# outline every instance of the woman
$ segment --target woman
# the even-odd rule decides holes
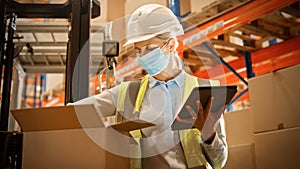
[[[176,51],[178,44],[176,36],[182,35],[184,32],[176,16],[167,8],[161,5],[155,4],[148,4],[139,8],[133,13],[129,19],[127,27],[127,41],[125,45],[133,45],[136,51],[137,61],[148,73],[134,90],[129,91],[131,82],[122,84],[111,89],[105,91],[98,95],[93,96],[80,102],[87,102],[93,98],[93,102],[100,111],[103,116],[112,116],[117,114],[129,119],[138,114],[139,118],[154,123],[156,126],[141,129],[140,132],[142,136],[140,144],[141,148],[141,156],[139,160],[137,156],[133,155],[137,163],[132,163],[132,168],[177,168],[220,168],[224,166],[227,159],[227,154],[228,150],[226,140],[224,125],[223,113],[224,109],[220,109],[218,113],[211,113],[210,108],[213,102],[213,97],[204,108],[198,100],[198,110],[193,110],[189,105],[186,108],[193,118],[189,119],[181,119],[176,116],[185,100],[190,93],[193,86],[203,86],[212,85],[211,81],[197,78],[187,74],[183,69],[183,64]],[[171,125],[175,118],[182,123],[191,123],[196,128],[180,131],[171,129]],[[134,103],[130,98],[134,95]]]

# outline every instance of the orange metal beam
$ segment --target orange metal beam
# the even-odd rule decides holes
[[[193,35],[208,27],[213,25],[218,22],[222,22],[223,20],[223,27],[220,28],[206,35],[209,39],[216,36],[223,34],[233,29],[245,24],[273,11],[274,11],[291,4],[298,1],[299,0],[254,0],[236,9],[217,18],[202,25],[198,26],[198,29],[195,29],[188,32],[184,35],[180,37],[179,38],[180,41],[184,41],[184,40],[189,38]],[[202,42],[205,39],[199,39],[187,44],[185,44],[184,51],[187,47],[185,46],[193,46]]]
[[[62,92],[57,96],[51,99],[43,101],[42,103],[42,107],[48,107],[59,106],[64,105],[65,97],[65,93],[64,91]],[[27,101],[28,104],[32,104],[32,100],[31,102]]]
[[[273,45],[267,48],[251,53],[252,62],[253,70],[256,75],[260,75],[286,67],[298,64],[300,64],[300,46],[299,48],[300,41],[300,37],[296,37],[287,41]],[[226,77],[226,84],[232,84],[240,81],[226,68],[221,64],[213,68],[209,69],[206,71],[196,72],[195,75],[196,76],[204,78],[212,78],[217,77],[222,75],[217,72],[221,71],[214,71],[217,70],[223,69]],[[238,71],[241,69],[245,68],[244,58],[240,57],[239,59],[229,62],[228,64]],[[246,73],[245,70],[239,73],[242,77],[246,78]],[[209,71],[209,77],[207,71]]]

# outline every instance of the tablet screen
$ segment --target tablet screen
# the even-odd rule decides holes
[[[209,98],[213,96],[214,97],[213,104],[211,108],[211,112],[216,113],[217,113],[219,109],[230,102],[237,91],[237,86],[207,86],[205,87],[197,87],[193,89],[190,95],[187,100],[183,105],[180,111],[179,110],[178,116],[183,119],[188,119],[192,118],[192,117],[186,108],[187,105],[191,106],[194,111],[198,113],[198,107],[196,103],[197,100],[201,100],[200,101],[204,109],[205,107],[209,101]],[[174,130],[186,129],[193,128],[193,124],[185,124],[180,122],[175,119],[171,127]]]

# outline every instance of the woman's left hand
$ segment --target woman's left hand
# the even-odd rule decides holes
[[[211,108],[213,104],[214,98],[210,97],[209,101],[205,107],[204,109],[203,106],[200,101],[201,100],[197,100],[196,102],[198,109],[198,113],[189,106],[190,105],[186,106],[187,111],[189,112],[192,117],[191,119],[183,119],[178,116],[176,118],[179,122],[187,124],[191,124],[201,132],[201,136],[204,141],[209,141],[213,139],[215,135],[215,129],[214,127],[216,123],[220,118],[224,111],[226,106],[222,106],[217,112],[211,112]]]

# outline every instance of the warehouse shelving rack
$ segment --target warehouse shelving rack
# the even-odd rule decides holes
[[[244,25],[250,26],[248,23],[252,22],[262,16],[266,15],[271,12],[278,10],[294,14],[297,17],[299,17],[299,12],[294,12],[297,10],[290,7],[285,7],[294,3],[298,4],[299,9],[299,1],[295,0],[282,0],[278,1],[260,0],[248,1],[246,5],[244,5],[212,20],[200,25],[195,29],[188,32],[183,36],[178,39],[183,42],[187,41],[190,43],[182,45],[182,50],[187,50],[187,48],[201,44],[204,40],[201,36],[197,39],[194,38],[196,34],[202,34],[201,30],[204,30],[219,22],[223,23],[222,27],[217,28],[213,31],[206,34],[206,37],[213,40],[214,37],[226,34],[227,33]],[[246,85],[248,84],[245,78],[250,78],[255,76],[255,74],[259,75],[265,73],[278,69],[300,63],[300,51],[296,44],[299,44],[299,37],[288,41],[283,44],[279,44],[268,48],[250,51],[246,50],[243,51],[244,59],[240,56],[238,60],[232,62],[240,68],[234,67],[229,63],[225,62],[219,55],[212,50],[211,51],[216,58],[220,59],[223,65],[227,68],[226,73],[229,74],[228,69],[240,80]],[[227,84],[231,84],[237,82],[233,76],[234,75],[226,75],[226,80]],[[265,62],[269,60],[273,64],[265,64],[262,66],[256,66],[254,69],[254,73],[252,66],[261,62]],[[232,103],[247,93],[248,89],[244,89],[232,102]],[[206,73],[207,71],[200,72],[195,72],[196,76],[208,78]],[[274,45],[276,43],[276,39],[274,38],[269,41],[270,45]],[[245,66],[246,70],[238,74],[236,70],[241,69]],[[249,41],[244,41],[244,47],[247,47]],[[242,39],[247,39],[246,35],[241,35]],[[267,31],[263,31],[276,36],[276,34]],[[282,58],[282,55],[288,55],[288,57]],[[300,30],[299,28],[297,34],[299,35]],[[193,37],[193,41],[188,39]],[[210,78],[215,78],[211,75],[210,73]],[[214,72],[211,69],[209,72]],[[272,52],[272,55],[268,54]]]

